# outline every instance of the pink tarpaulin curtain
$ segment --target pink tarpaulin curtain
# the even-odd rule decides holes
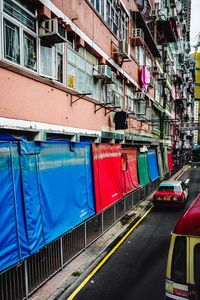
[[[173,162],[172,153],[170,152],[168,152],[168,163],[169,171],[172,171],[173,167]]]
[[[98,213],[100,212],[123,197],[122,174],[122,166],[121,149],[121,145],[103,144],[93,144],[92,147],[93,159],[94,181],[95,196],[96,212]]]
[[[138,188],[139,187],[137,171],[137,151],[136,149],[124,148],[122,150],[122,160],[123,180],[123,194],[125,195],[130,192]]]

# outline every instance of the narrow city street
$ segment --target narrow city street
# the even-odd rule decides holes
[[[199,22],[200,0],[80,0],[76,1],[46,0],[0,0],[0,184],[1,188],[0,199],[0,300],[57,300],[65,290],[64,298],[86,300],[162,300],[165,292],[165,270],[171,230],[200,190],[198,180],[200,168],[194,166],[182,177],[191,179],[189,198],[183,209],[158,209],[148,200],[153,191],[158,190],[155,201],[169,201],[184,204],[189,192],[183,183],[174,183],[169,195],[161,195],[167,191],[158,185],[185,169],[191,163],[200,162],[200,40]],[[83,277],[100,261],[104,254],[108,254],[106,263],[102,263],[72,295],[74,281],[81,282]],[[113,244],[117,245],[121,241],[117,251],[109,252]],[[127,238],[125,234],[135,221],[135,226]],[[166,296],[171,300],[177,299],[176,294]],[[194,280],[187,283],[189,287],[195,284]]]
[[[171,231],[179,218],[189,206],[200,190],[199,185],[200,168],[194,166],[180,177],[181,180],[190,179],[189,198],[184,209],[170,208],[154,208],[111,257],[96,274],[77,295],[74,299],[79,300],[93,299],[98,300],[102,299],[111,300],[109,299],[118,300],[160,300],[164,299],[165,289],[165,273],[167,257]]]

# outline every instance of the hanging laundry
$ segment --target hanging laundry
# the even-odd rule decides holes
[[[128,127],[128,113],[124,111],[118,111],[120,112],[116,112],[114,116],[114,120],[113,120],[115,123],[115,128],[116,130],[123,129],[127,129]]]

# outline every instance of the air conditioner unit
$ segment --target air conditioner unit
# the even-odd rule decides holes
[[[60,23],[59,22],[57,18],[53,19],[46,20],[41,22],[39,26],[39,37],[44,40],[48,42],[49,42],[49,44],[59,43],[66,42],[67,39],[65,27]]]
[[[130,46],[127,40],[120,40],[119,43],[119,53],[118,51],[119,56],[120,56],[125,59],[129,59],[130,57]]]
[[[111,73],[111,68],[109,66],[105,65],[98,65],[94,67],[94,70],[93,75],[98,78],[101,79],[111,79],[112,71]]]
[[[133,39],[135,40],[139,39],[143,41],[144,39],[144,33],[141,28],[135,28],[137,29],[133,29]]]
[[[145,98],[145,93],[143,92],[136,92],[134,96],[134,99],[140,100]]]

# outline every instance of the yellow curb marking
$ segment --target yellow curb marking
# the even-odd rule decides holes
[[[119,247],[132,232],[146,216],[147,216],[154,206],[152,205],[148,211],[137,221],[134,225],[124,236],[115,246],[105,257],[93,270],[85,279],[74,291],[66,300],[70,300],[74,299],[74,298],[86,284],[96,273],[104,264],[111,256]]]

